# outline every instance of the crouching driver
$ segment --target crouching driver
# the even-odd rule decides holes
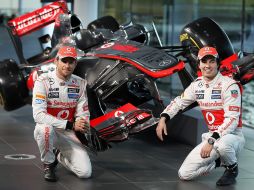
[[[86,150],[82,148],[81,144],[75,135],[75,132],[87,133],[89,129],[89,118],[90,114],[88,108],[88,104],[86,92],[86,81],[72,74],[77,64],[77,55],[76,48],[71,46],[61,46],[55,59],[56,70],[51,72],[45,73],[39,76],[34,85],[32,107],[33,105],[33,116],[36,123],[34,133],[34,137],[38,145],[44,167],[44,178],[48,181],[57,181],[57,178],[55,174],[55,168],[58,162],[81,178],[86,178],[90,177],[92,172],[90,159]]]
[[[176,115],[178,111],[182,110],[192,103],[197,101],[200,107],[209,130],[209,132],[203,134],[202,139],[203,141],[190,152],[179,170],[179,177],[183,180],[191,180],[201,175],[207,174],[215,168],[224,165],[226,169],[223,175],[216,183],[219,186],[229,185],[235,183],[238,172],[238,166],[237,157],[244,146],[245,140],[242,133],[241,112],[241,94],[239,84],[231,78],[224,76],[219,72],[219,67],[218,54],[216,49],[212,47],[204,47],[199,50],[198,57],[198,66],[202,74],[202,77],[198,77],[184,92],[181,96],[175,98],[162,113],[159,123],[156,130],[158,137],[163,141],[163,134],[167,134],[166,124],[166,120],[172,119]]]

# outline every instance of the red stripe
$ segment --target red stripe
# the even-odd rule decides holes
[[[49,127],[45,127],[44,137],[45,139],[44,138],[45,142],[45,152],[46,154],[49,150],[49,142],[50,128]]]
[[[129,103],[121,107],[108,113],[104,115],[94,119],[90,121],[90,123],[91,127],[95,127],[101,123],[109,119],[110,118],[115,118],[115,116],[117,113],[121,113],[121,112],[125,113],[131,111],[137,110],[139,108],[137,108],[131,104]]]
[[[64,108],[66,109],[60,108],[51,108],[47,107],[47,113],[60,119],[62,119],[66,120],[66,119],[70,121],[73,121],[75,112],[77,110],[74,108]]]

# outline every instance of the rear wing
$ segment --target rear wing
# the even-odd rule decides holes
[[[12,30],[12,33],[19,36],[22,36],[39,29],[54,22],[56,22],[55,21],[59,14],[68,13],[68,8],[66,2],[67,1],[61,0],[60,1],[54,2],[41,8],[34,11],[20,16],[9,21],[8,24]]]

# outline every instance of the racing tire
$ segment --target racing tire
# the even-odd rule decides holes
[[[211,46],[216,48],[218,52],[219,56],[219,59],[222,60],[234,54],[235,53],[233,49],[233,47],[230,40],[224,30],[213,20],[207,17],[203,17],[196,20],[184,26],[180,34],[180,40],[183,46],[189,47],[186,49],[184,56],[190,63],[193,69],[194,68],[198,68],[196,67],[197,59],[198,50],[205,46]]]
[[[7,111],[11,111],[19,108],[25,105],[26,104],[26,100],[29,96],[27,87],[26,86],[25,80],[15,61],[11,59],[7,59],[5,60],[0,62],[0,105]]]
[[[88,24],[87,29],[92,31],[97,29],[98,28],[109,29],[113,32],[117,31],[118,30],[120,25],[119,24],[116,20],[116,19],[111,16],[106,16],[102,17]]]

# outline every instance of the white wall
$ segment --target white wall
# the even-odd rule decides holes
[[[75,0],[74,3],[74,12],[81,20],[83,24],[84,28],[86,28],[89,23],[94,20],[98,17],[98,0]]]
[[[0,5],[0,12],[7,13],[7,14],[16,13],[19,7],[19,0],[1,0]],[[26,12],[29,12],[36,9],[41,7],[41,3],[40,0],[21,0],[20,3],[21,1],[22,14]]]

